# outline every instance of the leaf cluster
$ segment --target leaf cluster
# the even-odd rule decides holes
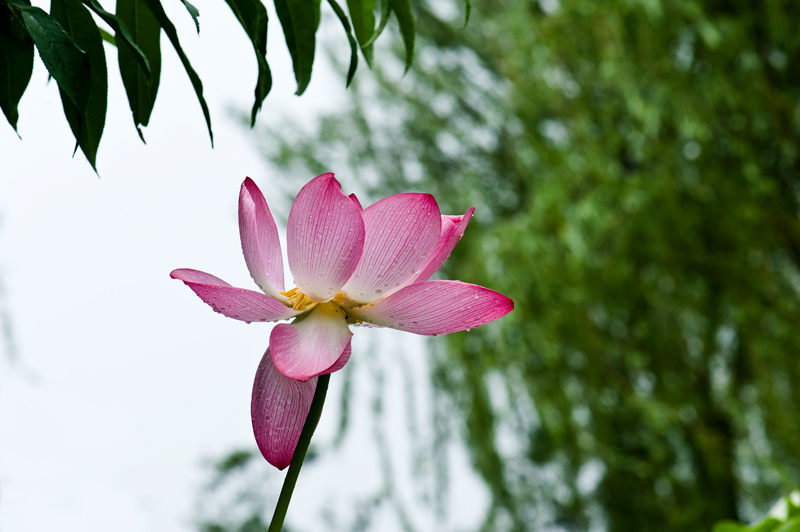
[[[203,94],[203,84],[183,49],[175,26],[167,16],[160,0],[117,0],[116,13],[110,13],[96,0],[52,0],[50,13],[30,5],[30,0],[0,0],[0,107],[16,132],[19,118],[18,104],[31,78],[35,48],[51,76],[58,85],[66,117],[79,147],[95,170],[97,152],[104,127],[107,104],[108,74],[102,40],[118,47],[119,68],[138,134],[144,143],[141,127],[149,123],[158,91],[161,69],[161,32],[165,33],[189,78],[205,119],[212,145],[213,137],[209,110]],[[359,49],[371,67],[373,43],[386,26],[391,14],[395,15],[405,47],[406,69],[410,67],[414,50],[415,26],[409,0],[347,0],[347,12],[334,0],[328,0],[328,4],[342,24],[351,48],[347,85],[353,80],[357,67]],[[293,63],[298,95],[302,94],[310,82],[316,46],[316,34],[320,20],[321,0],[275,0],[275,6]],[[271,90],[272,78],[266,55],[268,17],[266,7],[258,0],[225,0],[251,41],[257,62],[258,74],[250,120],[252,128],[264,100]],[[199,11],[187,0],[181,0],[193,19],[199,34]],[[93,14],[113,29],[113,35],[96,25]]]

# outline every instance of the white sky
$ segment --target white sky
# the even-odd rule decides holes
[[[81,153],[71,158],[74,141],[62,111],[58,93],[37,56],[33,78],[20,105],[19,140],[3,116],[0,122],[0,278],[13,324],[18,357],[12,362],[0,343],[0,531],[165,532],[192,530],[193,502],[206,476],[203,464],[235,448],[254,448],[249,415],[251,383],[269,336],[269,325],[246,325],[214,313],[180,282],[168,278],[170,270],[185,266],[210,272],[235,285],[253,288],[240,251],[236,213],[239,184],[249,174],[262,187],[281,228],[288,208],[282,193],[299,188],[271,172],[257,153],[252,135],[228,115],[231,107],[249,111],[257,71],[251,46],[226,4],[195,2],[201,13],[201,38],[197,37],[190,18],[178,1],[165,4],[194,66],[202,78],[214,128],[216,149],[211,150],[202,115],[188,80],[166,38],[162,37],[163,69],[159,94],[144,146],[135,132],[116,64],[115,48],[105,45],[109,69],[109,109],[97,163],[101,178],[97,178]],[[451,446],[451,516],[438,525],[431,510],[420,505],[413,487],[402,368],[407,365],[418,382],[415,399],[422,415],[421,438],[430,438],[425,342],[398,332],[358,329],[353,346],[353,424],[342,450],[320,458],[303,471],[289,514],[289,521],[308,531],[325,530],[319,516],[325,507],[335,504],[346,522],[349,500],[378,488],[381,470],[372,440],[371,400],[375,393],[385,394],[384,428],[406,510],[419,530],[452,530],[476,527],[489,499],[460,445]],[[344,97],[344,80],[319,63],[306,94],[297,99],[290,61],[275,16],[271,13],[268,51],[275,84],[259,117],[260,123],[283,116],[307,123],[316,113]],[[316,442],[329,442],[338,421],[336,396],[341,392],[341,375],[335,375]],[[377,390],[370,380],[376,365],[387,375],[383,390]],[[385,515],[380,530],[400,529],[392,515]],[[339,26],[329,30],[341,44],[345,41]],[[270,475],[276,494],[282,477]],[[347,190],[348,177],[338,174]]]

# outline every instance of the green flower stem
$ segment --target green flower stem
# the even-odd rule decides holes
[[[310,409],[284,481],[268,532],[280,532],[282,528],[295,485],[313,434],[320,418],[326,395],[330,378],[330,374],[319,375],[315,392]]]

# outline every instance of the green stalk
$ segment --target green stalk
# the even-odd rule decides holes
[[[320,418],[328,387],[330,374],[319,375],[314,396],[296,448],[283,484],[268,532],[280,532],[282,528],[295,485],[313,434]]]

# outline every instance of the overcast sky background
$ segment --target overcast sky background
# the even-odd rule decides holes
[[[0,341],[0,532],[56,530],[93,532],[192,531],[196,497],[208,477],[207,463],[232,450],[254,448],[249,407],[252,379],[269,337],[270,325],[246,325],[214,313],[180,282],[168,278],[170,270],[185,266],[210,272],[235,285],[254,288],[241,255],[236,212],[239,184],[248,174],[262,187],[283,236],[289,205],[286,194],[314,176],[295,176],[293,183],[270,169],[258,154],[256,137],[232,117],[230,109],[250,110],[257,66],[248,40],[224,2],[195,2],[201,13],[201,35],[198,39],[191,20],[178,1],[164,5],[204,86],[215,134],[215,149],[211,149],[202,115],[188,80],[166,38],[162,38],[163,69],[159,94],[144,146],[135,132],[116,63],[116,49],[105,44],[109,71],[109,108],[97,162],[99,179],[79,151],[72,159],[73,140],[56,91],[37,55],[33,78],[20,104],[19,139],[3,117],[0,123],[0,299],[12,321],[13,347]],[[460,444],[450,445],[449,513],[442,517],[419,499],[426,492],[412,474],[412,446],[406,429],[418,414],[416,444],[432,441],[425,341],[396,331],[356,329],[351,363],[345,371],[354,371],[351,429],[340,450],[329,449],[338,424],[342,374],[333,375],[328,403],[315,439],[323,454],[303,471],[289,513],[289,522],[306,531],[328,530],[320,516],[326,513],[344,525],[351,518],[353,502],[377,491],[383,483],[371,409],[376,397],[385,398],[381,420],[403,509],[418,530],[457,530],[474,528],[485,513],[489,498]],[[321,45],[312,81],[305,95],[297,98],[289,56],[275,17],[271,11],[268,53],[275,83],[259,117],[260,124],[284,116],[308,125],[316,114],[344,99],[344,79],[325,65]],[[397,507],[381,509],[374,529],[399,530]],[[345,45],[344,36],[328,17],[323,44]],[[271,484],[264,489],[276,497],[282,478],[265,462],[259,463]],[[356,187],[347,175],[332,167],[348,192]]]

